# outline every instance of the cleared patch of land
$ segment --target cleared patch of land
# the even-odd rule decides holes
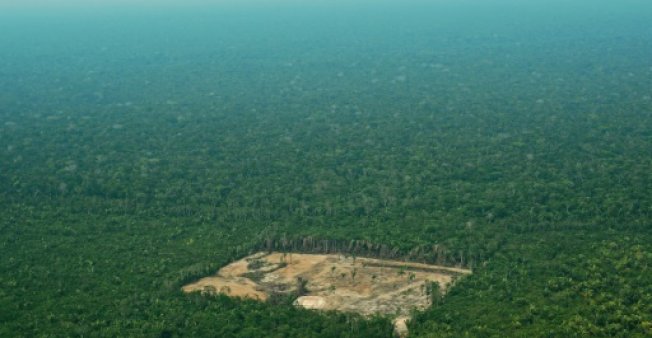
[[[471,270],[417,263],[329,254],[274,253],[258,253],[234,262],[220,269],[216,275],[204,278],[183,287],[184,291],[218,292],[235,297],[243,297],[264,300],[274,293],[300,294],[296,301],[297,305],[312,309],[331,310],[355,312],[365,315],[380,314],[396,316],[403,327],[411,309],[424,309],[430,305],[434,296],[443,295],[458,276],[469,274]]]

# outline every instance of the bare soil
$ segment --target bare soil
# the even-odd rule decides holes
[[[410,309],[426,309],[431,303],[429,288],[431,282],[438,282],[443,295],[457,277],[471,273],[471,270],[425,264],[330,254],[326,255],[289,253],[273,253],[258,253],[234,262],[220,269],[216,275],[203,278],[182,288],[186,292],[199,291],[213,293],[219,292],[234,297],[252,298],[264,301],[273,293],[295,293],[303,279],[306,291],[304,296],[298,298],[294,304],[312,309],[333,310],[359,313],[364,315],[383,314],[396,317],[395,325],[399,335],[404,336],[407,331],[405,322],[409,320]]]

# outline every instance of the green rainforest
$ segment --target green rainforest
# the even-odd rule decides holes
[[[647,1],[388,1],[291,1],[195,2],[73,3],[60,6],[34,1],[0,3],[0,337],[393,337],[392,318],[331,311],[313,311],[294,306],[288,297],[266,302],[182,291],[182,285],[212,274],[233,260],[289,241],[296,252],[324,251],[317,243],[328,243],[351,254],[397,257],[471,269],[433,307],[415,312],[408,323],[409,337],[652,337],[652,6]]]

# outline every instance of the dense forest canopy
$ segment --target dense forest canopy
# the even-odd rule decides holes
[[[525,7],[502,12],[502,18],[461,6],[329,10],[319,9],[207,12],[100,14],[93,16],[3,16],[0,38],[0,260],[0,336],[64,336],[389,337],[393,332],[388,318],[363,318],[354,314],[320,313],[294,308],[288,299],[275,304],[181,293],[182,283],[212,273],[232,259],[242,257],[269,239],[306,237],[338,241],[367,241],[409,252],[415,248],[436,247],[444,264],[471,267],[475,273],[461,280],[437,306],[416,315],[409,325],[413,336],[652,336],[652,120],[650,11],[568,8],[560,15]]]

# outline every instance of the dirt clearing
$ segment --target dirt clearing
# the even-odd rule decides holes
[[[330,254],[326,255],[273,252],[275,253],[258,253],[234,262],[220,269],[216,275],[204,278],[183,287],[184,291],[220,292],[230,296],[265,300],[273,293],[301,294],[294,304],[311,309],[334,310],[360,313],[367,316],[378,313],[392,316],[398,318],[403,331],[411,309],[421,310],[430,306],[433,298],[444,294],[458,276],[470,274],[470,270],[425,264]]]

